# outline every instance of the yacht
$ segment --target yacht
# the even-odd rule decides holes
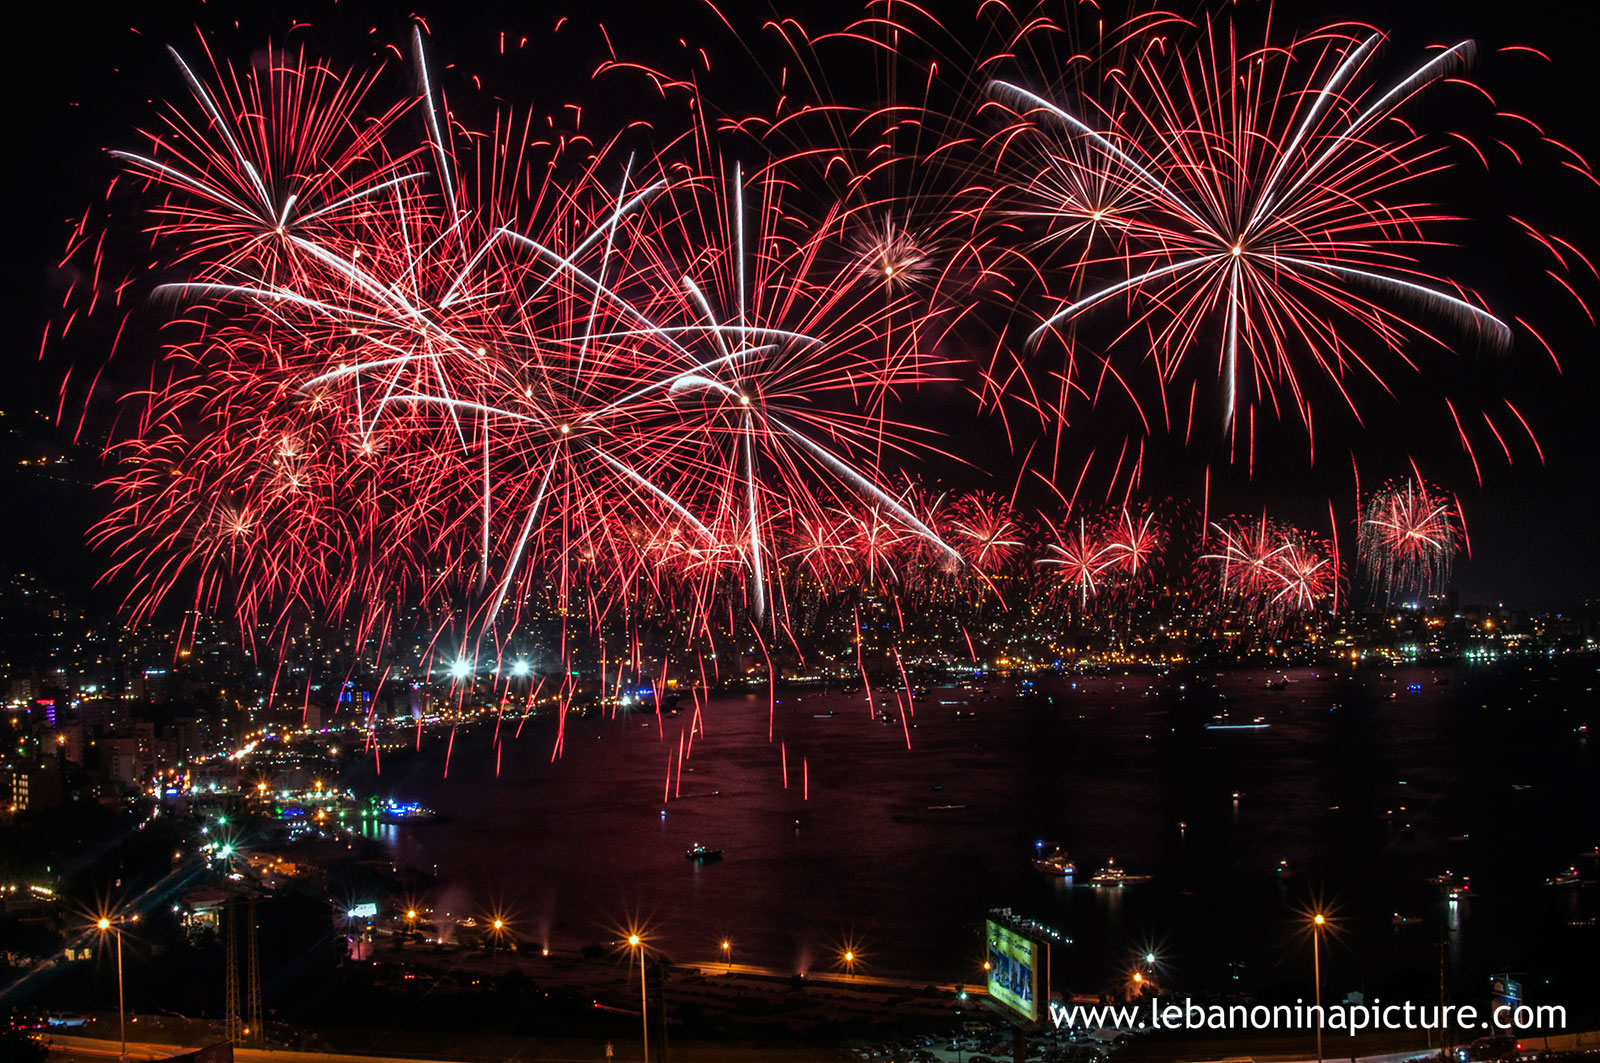
[[[700,843],[697,843],[686,852],[687,859],[701,863],[715,862],[721,860],[723,854],[721,849],[712,848]]]
[[[1050,875],[1064,877],[1072,877],[1075,873],[1075,866],[1067,852],[1056,846],[1048,855],[1042,855],[1032,859],[1032,865],[1036,870]]]
[[[1149,881],[1151,876],[1143,875],[1131,875],[1116,865],[1114,860],[1109,860],[1105,868],[1097,872],[1091,877],[1090,884],[1097,887],[1120,887]]]

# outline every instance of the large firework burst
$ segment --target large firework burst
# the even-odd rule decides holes
[[[1385,35],[1355,26],[1331,26],[1279,43],[1243,44],[1225,17],[1198,25],[1154,11],[1133,20],[1069,63],[1070,94],[1028,84],[1032,72],[990,80],[987,92],[1008,119],[991,141],[996,159],[1018,177],[1013,194],[991,196],[993,207],[1042,253],[1025,255],[1058,294],[1029,338],[1034,345],[1054,336],[1067,345],[1059,419],[1071,390],[1095,399],[1108,387],[1129,394],[1148,427],[1158,422],[1189,432],[1195,420],[1196,382],[1211,373],[1221,381],[1220,419],[1229,433],[1255,425],[1255,410],[1302,422],[1308,437],[1327,393],[1354,412],[1356,378],[1367,377],[1383,389],[1390,366],[1413,365],[1412,340],[1506,349],[1510,328],[1457,278],[1430,271],[1424,260],[1450,215],[1426,202],[1422,184],[1449,165],[1444,143],[1404,122],[1400,113],[1427,88],[1458,78],[1476,53],[1471,40],[1442,49],[1397,76],[1385,74],[1378,60]],[[1077,340],[1073,326],[1088,315],[1114,315],[1122,312],[1104,342]],[[1059,246],[1070,264],[1053,274],[1040,264]]]
[[[928,359],[907,357],[888,322],[917,317],[919,304],[871,282],[847,253],[844,209],[788,210],[778,169],[766,165],[757,179],[698,121],[653,155],[570,137],[528,147],[529,122],[497,121],[492,135],[467,134],[445,120],[418,34],[413,42],[421,95],[371,115],[372,80],[285,56],[262,72],[214,70],[222,92],[180,62],[198,113],[177,106],[147,152],[117,154],[156,194],[151,208],[157,248],[187,277],[159,289],[185,310],[155,387],[136,398],[138,427],[118,444],[117,507],[98,532],[133,579],[136,616],[188,579],[209,608],[232,592],[248,625],[269,609],[302,605],[359,620],[365,634],[391,620],[393,602],[422,599],[468,608],[481,629],[509,629],[536,587],[553,586],[563,613],[576,585],[599,597],[637,585],[702,594],[733,577],[753,617],[766,616],[774,538],[837,507],[863,508],[952,559],[955,552],[879,484],[878,457],[912,447],[916,430],[885,418],[885,392],[928,380]]]

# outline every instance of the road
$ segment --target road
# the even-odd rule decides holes
[[[802,976],[809,983],[822,983],[917,990],[921,990],[931,985],[940,991],[953,993],[963,989],[970,997],[985,997],[987,992],[982,984],[965,985],[932,983],[924,980],[878,976],[858,972],[822,971],[809,971]],[[739,974],[785,980],[794,976],[796,972],[783,968],[727,962],[700,962],[677,964],[678,969],[694,969],[705,975]]]

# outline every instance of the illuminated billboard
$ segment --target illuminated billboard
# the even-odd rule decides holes
[[[990,998],[1026,1022],[1037,1022],[1039,1017],[1039,980],[1038,959],[1041,946],[1036,942],[990,917],[986,924],[988,976],[987,991]]]

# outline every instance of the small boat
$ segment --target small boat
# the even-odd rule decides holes
[[[1075,873],[1075,866],[1066,851],[1056,846],[1050,854],[1037,857],[1031,861],[1035,869],[1046,874],[1063,877],[1072,877]]]
[[[1091,877],[1090,884],[1096,887],[1112,887],[1119,888],[1125,886],[1149,881],[1151,876],[1141,875],[1130,875],[1116,865],[1114,860],[1108,860],[1108,866],[1097,872]]]
[[[1293,872],[1289,866],[1287,860],[1280,860],[1275,871],[1276,876],[1280,879],[1287,879],[1293,877]]]
[[[1447,887],[1456,885],[1458,881],[1458,877],[1451,869],[1447,869],[1441,874],[1429,877],[1425,880],[1429,884]]]
[[[1567,870],[1545,879],[1545,884],[1549,886],[1558,886],[1577,885],[1580,880],[1576,867],[1572,866]]]
[[[715,862],[722,859],[723,853],[721,849],[711,848],[699,843],[697,843],[686,852],[687,859],[701,863]]]
[[[391,824],[410,823],[436,819],[436,813],[431,809],[414,802],[398,802],[390,799],[379,808],[378,815],[380,822]]]
[[[1213,716],[1211,721],[1204,726],[1207,731],[1259,730],[1266,729],[1269,725],[1263,716],[1254,717],[1250,722],[1235,722],[1226,711]]]
[[[1391,924],[1396,927],[1413,924],[1421,921],[1416,917],[1395,912],[1392,917]]]

